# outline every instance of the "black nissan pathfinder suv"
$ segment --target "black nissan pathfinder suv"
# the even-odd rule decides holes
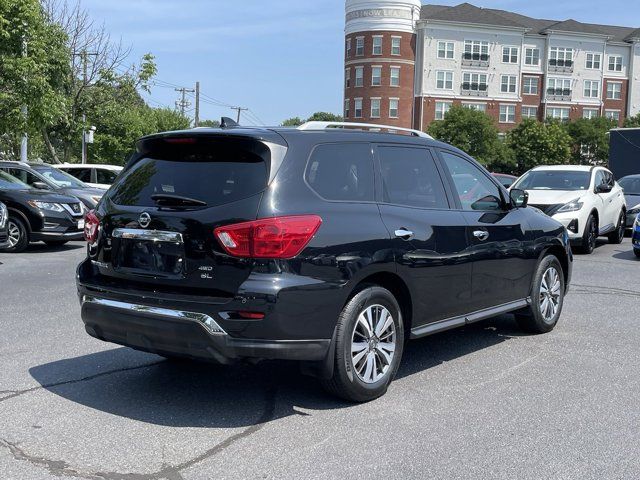
[[[137,145],[137,153],[96,208],[86,216],[87,259],[79,265],[77,279],[82,315],[87,332],[96,338],[169,357],[189,357],[227,363],[240,359],[284,359],[302,361],[303,371],[317,376],[330,391],[352,401],[367,401],[383,394],[399,368],[405,341],[513,311],[522,327],[537,334],[551,331],[558,321],[571,275],[572,256],[564,226],[527,205],[524,191],[508,192],[481,166],[462,151],[417,132],[354,130],[345,124],[311,123],[297,129],[231,127],[166,133],[143,138]]]

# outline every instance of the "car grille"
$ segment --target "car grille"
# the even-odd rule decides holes
[[[557,213],[557,212],[564,204],[541,205],[532,204],[529,205],[531,206],[539,209],[548,216],[552,216]]]
[[[65,209],[74,216],[79,216],[83,214],[83,210],[81,204],[82,203],[73,203],[71,204],[62,204]]]

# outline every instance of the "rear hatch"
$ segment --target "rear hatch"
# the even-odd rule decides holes
[[[90,255],[98,266],[102,277],[113,285],[160,292],[232,298],[250,273],[254,261],[228,256],[213,234],[216,227],[255,219],[263,193],[269,184],[270,174],[284,155],[284,147],[259,138],[223,135],[184,134],[152,138],[139,144],[139,158],[128,167],[105,196],[98,209],[100,227],[97,243],[90,248]]]

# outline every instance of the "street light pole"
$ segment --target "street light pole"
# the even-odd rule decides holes
[[[28,159],[28,135],[25,130],[23,135],[21,143],[20,156],[21,162],[27,163]],[[27,56],[27,43],[26,36],[23,35],[22,42],[22,56],[25,57]],[[22,105],[22,114],[26,122],[28,118],[28,110],[27,105]],[[26,24],[25,27],[26,30]]]

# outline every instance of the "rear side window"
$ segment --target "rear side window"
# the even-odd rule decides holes
[[[265,189],[268,181],[268,171],[269,149],[263,144],[254,140],[199,139],[193,144],[169,143],[163,146],[161,138],[152,148],[144,152],[149,156],[140,160],[118,177],[109,194],[112,201],[120,205],[156,206],[158,195],[185,197],[206,203],[208,207],[222,205],[252,196]]]
[[[117,172],[108,170],[100,169],[96,169],[96,183],[103,184],[107,184],[109,185],[113,183],[117,175]]]
[[[66,170],[68,173],[75,177],[84,182],[92,183],[91,178],[91,170],[89,169],[77,168],[73,168]]]
[[[428,150],[420,148],[413,148],[390,146],[382,146],[377,148],[381,166],[383,182],[383,194],[385,202],[395,204],[415,207],[437,209],[448,209],[448,204],[443,184],[433,158]]]
[[[319,195],[327,200],[360,202],[374,200],[374,174],[373,161],[370,144],[364,143],[343,143],[339,144],[325,144],[317,146],[314,150],[308,163],[305,175],[305,179],[309,186]]]

